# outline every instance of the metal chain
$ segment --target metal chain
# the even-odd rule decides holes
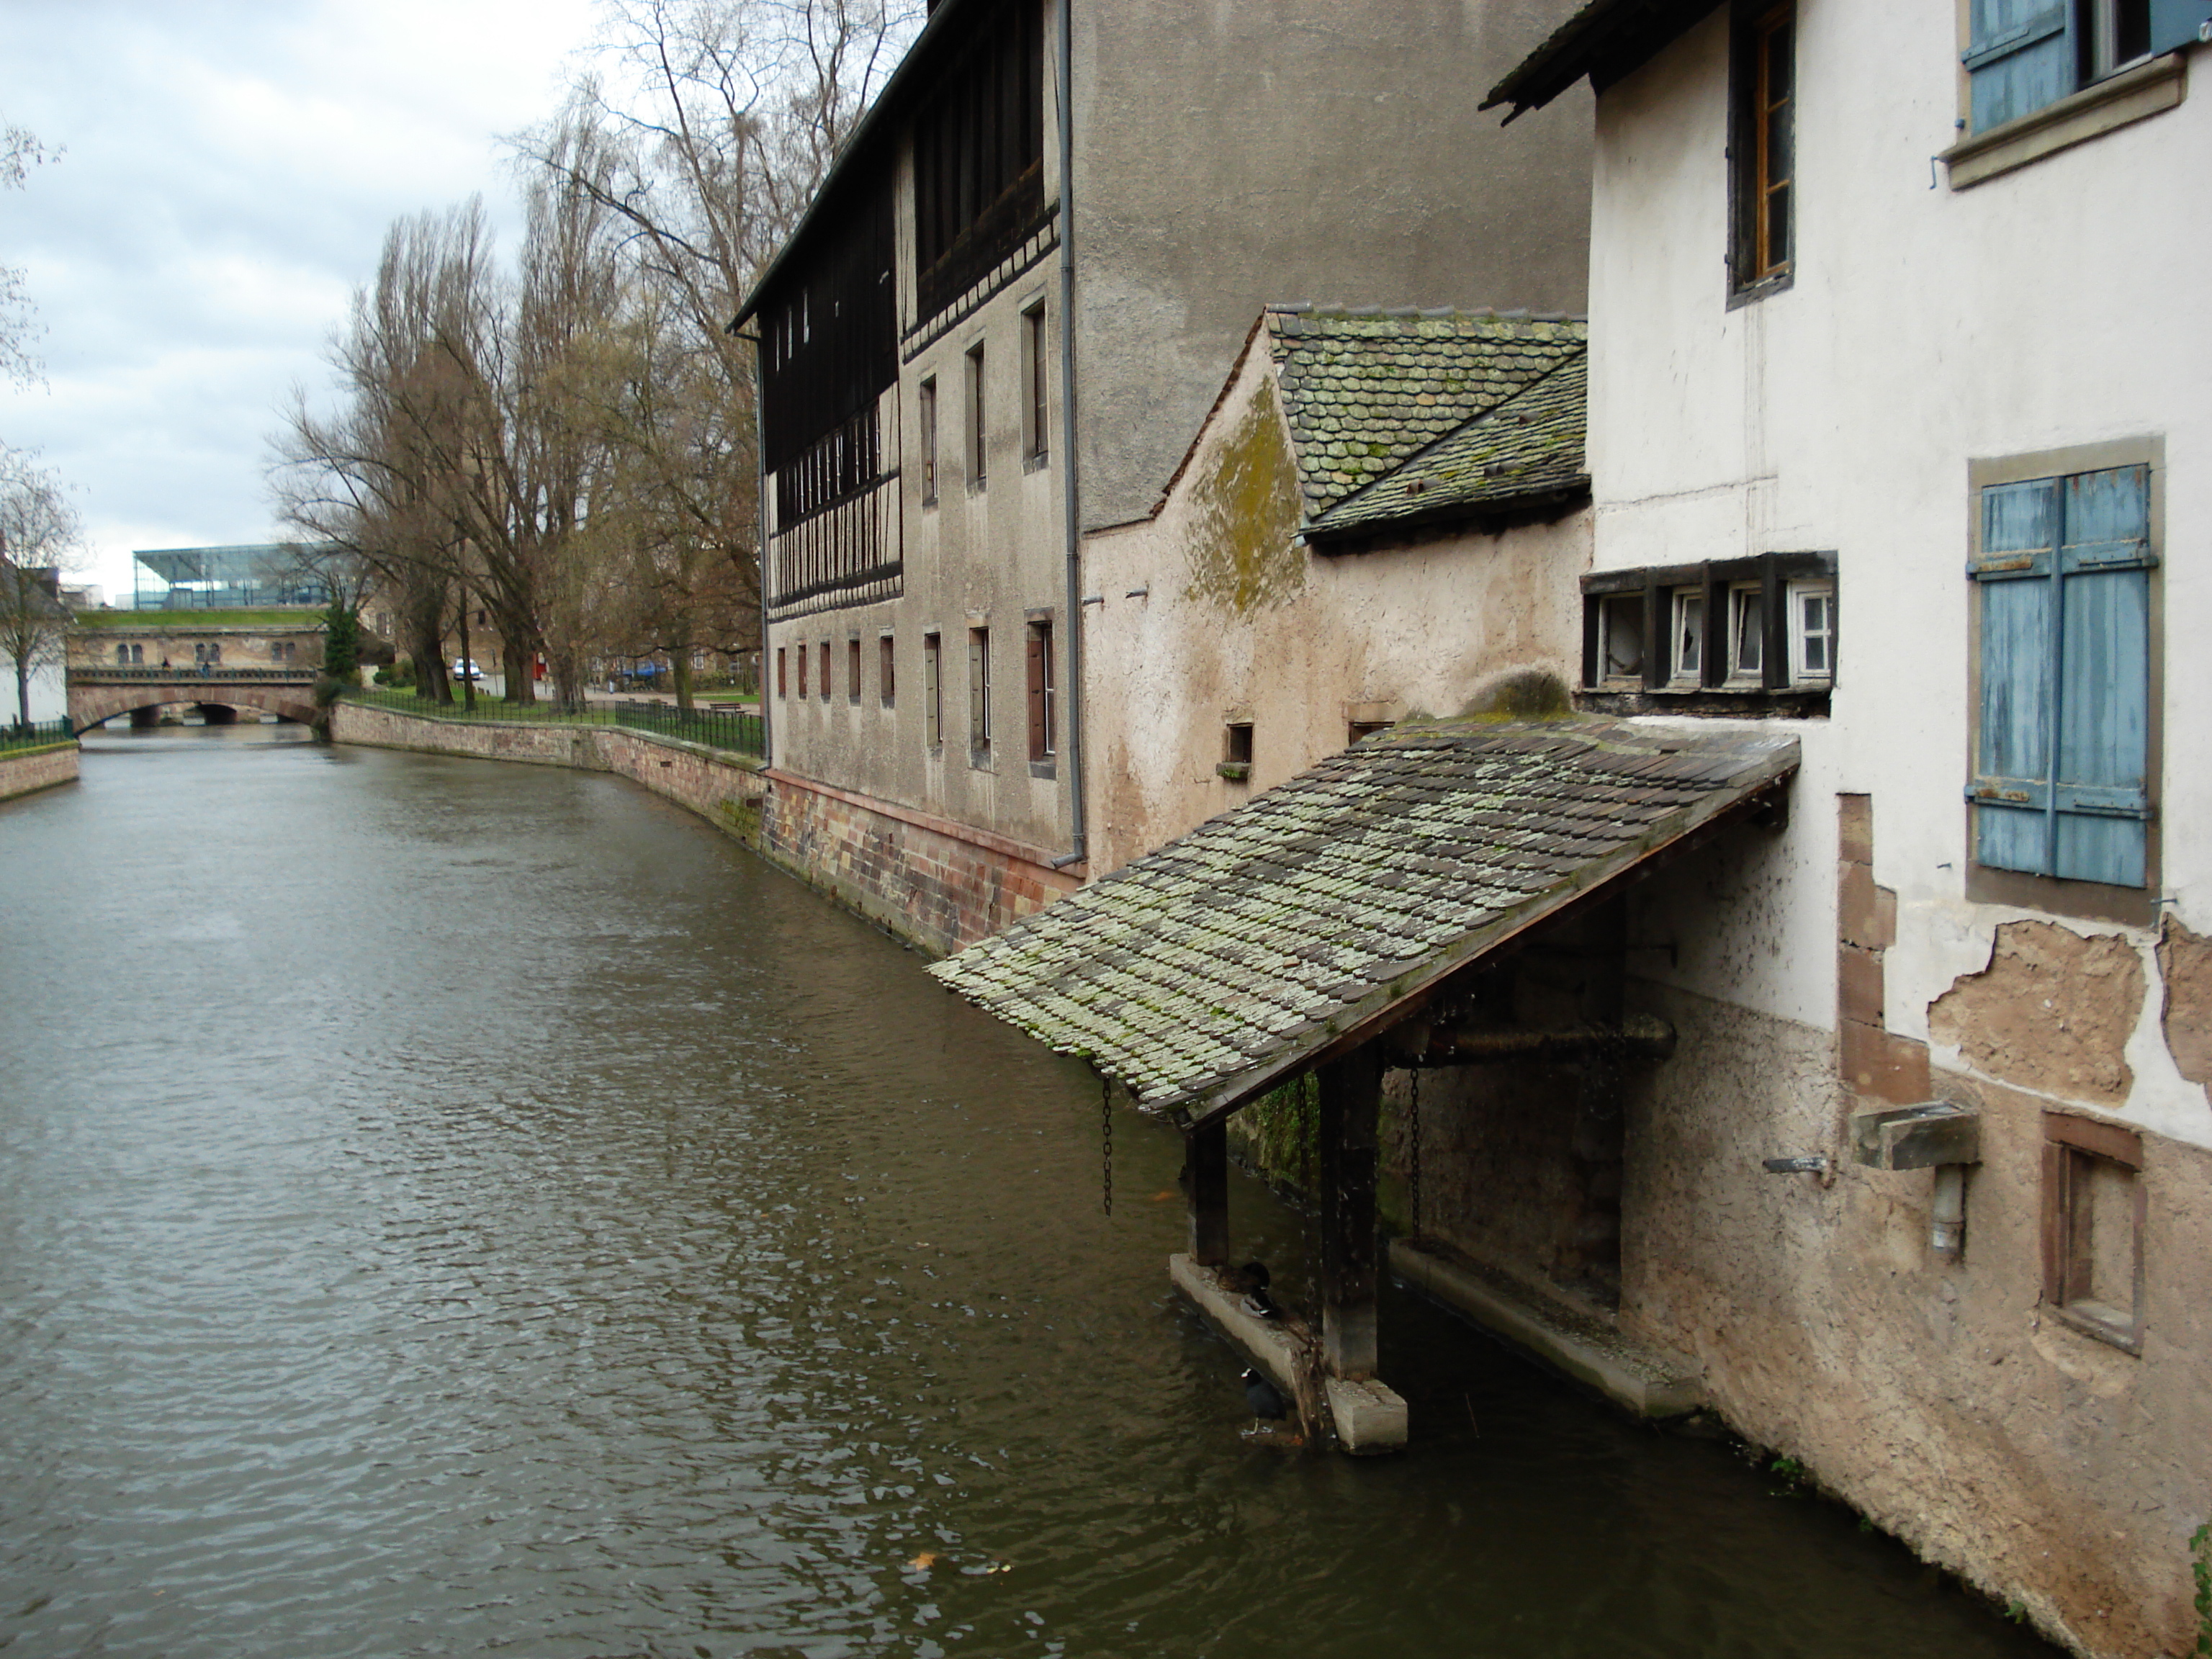
[[[1113,1212],[1113,1127],[1111,1111],[1111,1079],[1102,1079],[1101,1104],[1103,1145],[1103,1206],[1104,1214],[1110,1218]]]
[[[1421,1069],[1416,1066],[1409,1071],[1409,1170],[1411,1231],[1413,1238],[1418,1241],[1423,1234],[1421,1146],[1421,1127],[1419,1097]]]

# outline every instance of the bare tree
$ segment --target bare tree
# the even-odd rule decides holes
[[[29,343],[39,329],[25,289],[25,271],[19,266],[0,264],[0,378],[22,386],[40,381],[40,365]],[[0,124],[0,189],[24,187],[28,168],[58,160],[60,152],[48,150],[33,134],[25,128]]]
[[[58,595],[58,575],[75,561],[83,547],[82,526],[58,480],[22,453],[0,447],[0,653],[10,659],[15,681],[17,720],[26,727],[30,724],[29,680],[38,670],[63,662],[70,617]]]

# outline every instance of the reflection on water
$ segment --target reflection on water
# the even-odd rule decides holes
[[[1103,1214],[1097,1096],[1085,1072],[1002,1029],[926,980],[918,960],[674,809],[605,776],[308,745],[286,727],[95,737],[78,787],[0,806],[0,1648],[21,1655],[933,1655],[1990,1656],[2043,1651],[1831,1507],[1784,1495],[1720,1447],[1645,1432],[1546,1381],[1419,1303],[1385,1303],[1385,1370],[1413,1402],[1416,1452],[1361,1465],[1248,1443],[1237,1364],[1168,1293],[1163,1264],[1181,1237],[1175,1137],[1124,1115],[1115,1126],[1115,1212]],[[1248,1183],[1236,1194],[1239,1239],[1285,1264],[1302,1249],[1299,1220]]]

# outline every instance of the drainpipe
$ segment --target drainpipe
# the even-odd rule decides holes
[[[1075,279],[1073,244],[1072,0],[1055,0],[1059,24],[1055,61],[1059,180],[1060,361],[1063,406],[1062,434],[1066,637],[1066,689],[1062,700],[1066,711],[1066,759],[1069,770],[1071,852],[1050,861],[1053,869],[1063,868],[1088,857],[1082,732],[1084,668],[1082,631],[1085,611],[1081,603],[1080,540],[1073,319]]]

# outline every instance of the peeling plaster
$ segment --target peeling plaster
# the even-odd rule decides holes
[[[1929,1028],[1935,1041],[1955,1045],[1968,1062],[1988,1075],[2058,1097],[2114,1107],[2129,1099],[2136,1078],[2124,1052],[2141,1020],[2146,977],[2139,952],[2129,939],[2112,934],[2087,936],[2046,921],[2014,921],[1998,927],[1987,968],[1960,978],[1929,1007]]]

